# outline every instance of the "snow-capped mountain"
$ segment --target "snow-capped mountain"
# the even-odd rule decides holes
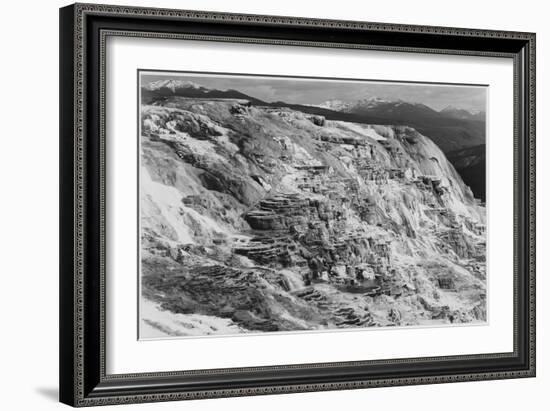
[[[455,119],[474,120],[484,120],[485,114],[484,110],[470,110],[450,105],[439,111],[433,109],[425,104],[408,102],[400,99],[396,100],[389,100],[375,97],[351,101],[344,101],[336,99],[329,100],[314,106],[336,111],[350,113],[367,113],[373,115],[381,112],[394,114],[411,115],[417,115],[433,117],[450,117]]]
[[[154,91],[164,89],[168,89],[175,93],[176,93],[176,90],[184,89],[201,90],[208,91],[208,89],[200,85],[193,82],[184,80],[167,79],[151,82],[143,87],[145,89],[150,91]]]
[[[440,113],[453,118],[463,119],[470,120],[483,120],[485,117],[485,111],[481,110],[469,110],[453,106],[448,106],[440,111]]]
[[[329,100],[316,106],[329,109],[336,111],[348,113],[364,114],[376,115],[380,113],[387,114],[420,114],[424,116],[437,116],[438,112],[423,104],[419,103],[412,103],[401,100],[389,100],[376,97],[372,97],[349,102],[338,100]]]
[[[372,97],[353,101],[344,101],[336,99],[329,100],[314,106],[341,112],[353,113],[359,110],[370,109],[375,109],[381,106],[400,106],[413,103],[407,103],[401,100],[388,100],[376,97]]]
[[[323,108],[336,111],[344,111],[348,109],[352,104],[352,103],[336,99],[331,99],[333,100],[328,100],[322,103],[317,105],[312,105],[315,107]]]
[[[397,100],[392,101],[379,98],[368,98],[350,102],[331,100],[316,106],[321,109],[329,109],[344,114],[354,116],[353,121],[358,121],[382,124],[400,124],[414,127],[425,135],[430,137],[445,152],[452,151],[481,144],[485,141],[485,112],[474,113],[459,109],[450,108],[438,111],[424,104]]]
[[[209,88],[191,81],[175,79],[166,79],[164,80],[159,80],[143,85],[141,89],[142,101],[149,103],[156,101],[154,100],[163,99],[169,97],[204,98],[231,99],[246,100],[258,104],[266,104],[262,101],[235,90],[230,89],[226,90],[221,90]]]

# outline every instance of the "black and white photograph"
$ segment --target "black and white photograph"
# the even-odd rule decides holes
[[[486,200],[485,174],[487,86],[483,85],[422,83],[172,72],[139,71],[139,246],[140,264],[139,339],[190,337],[252,333],[311,331],[418,326],[427,327],[484,324],[488,319],[486,299]]]

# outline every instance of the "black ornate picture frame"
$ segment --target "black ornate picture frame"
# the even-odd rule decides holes
[[[74,4],[60,10],[60,344],[60,401],[73,406],[85,406],[314,391],[530,377],[535,377],[535,34],[531,33],[297,18],[83,4]],[[128,374],[106,374],[106,303],[105,299],[106,253],[105,235],[109,222],[105,209],[106,181],[105,89],[106,85],[105,54],[106,39],[110,36],[169,39],[214,40],[224,42],[373,50],[508,58],[513,60],[514,80],[514,221],[509,221],[514,227],[514,348],[512,352],[453,356],[323,363],[201,370],[176,370],[168,372]]]

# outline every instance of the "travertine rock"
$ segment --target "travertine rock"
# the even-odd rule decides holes
[[[410,127],[356,124],[330,120],[284,108],[255,106],[245,102],[171,97],[156,105],[142,107],[141,252],[143,296],[170,312],[191,316],[199,314],[231,322],[234,332],[294,330],[485,321],[485,210],[433,142]]]

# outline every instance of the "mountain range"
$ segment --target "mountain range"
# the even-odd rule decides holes
[[[143,102],[152,102],[164,97],[175,96],[190,98],[227,99],[240,99],[247,100],[254,104],[266,104],[265,102],[245,94],[233,89],[225,90],[210,89],[190,81],[169,79],[152,82],[141,88],[141,96]]]
[[[468,120],[472,120],[485,121],[485,117],[486,115],[485,111],[481,110],[468,110],[452,106],[448,106],[443,109],[439,112],[448,116],[460,119]]]
[[[370,123],[379,121],[385,123],[400,124],[412,126],[425,135],[429,137],[445,152],[453,151],[482,144],[485,142],[485,113],[481,111],[475,112],[449,106],[440,111],[435,110],[427,105],[419,103],[412,103],[400,100],[393,101],[376,98],[372,98],[351,102],[343,102],[336,100],[331,100],[316,106],[320,108],[358,116]]]

